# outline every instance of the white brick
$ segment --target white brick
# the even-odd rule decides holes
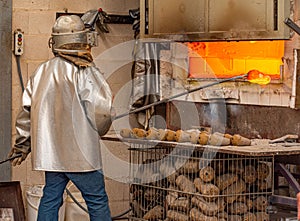
[[[14,10],[13,14],[11,15],[13,16],[12,21],[12,28],[14,32],[16,29],[20,29],[26,34],[28,34],[29,26],[29,14],[31,14],[27,11],[21,10],[23,11],[18,10]]]
[[[67,0],[51,0],[49,4],[50,11],[51,10],[53,10],[59,12],[64,12],[66,11],[70,13],[82,13],[88,10],[86,6],[88,1],[76,0],[69,1]]]
[[[41,34],[45,34],[49,36],[50,38],[52,28],[54,23],[55,23],[55,14],[52,12],[45,11],[41,12],[36,12],[30,13],[29,18],[29,31],[28,31],[30,35]]]
[[[126,0],[125,3],[125,7],[128,9],[136,9],[140,7],[140,0]]]
[[[104,0],[102,9],[108,13],[111,14],[125,14],[129,11],[125,8],[125,4],[126,0]]]
[[[25,34],[24,39],[24,57],[25,55],[27,59],[32,60],[44,60],[48,59],[49,54],[48,41],[48,40],[50,36],[44,35],[34,35],[26,36]]]
[[[86,4],[87,10],[96,9],[103,8],[104,4],[104,0],[88,0]]]
[[[14,0],[13,3],[13,8],[16,9],[21,9],[38,10],[45,10],[49,9],[49,2],[53,1],[51,0]]]
[[[37,62],[30,62],[28,65],[28,77],[30,77],[40,64],[42,62],[39,61],[35,61]]]

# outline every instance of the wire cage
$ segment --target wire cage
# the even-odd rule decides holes
[[[269,205],[268,198],[273,192],[273,180],[274,160],[272,156],[263,157],[259,156],[246,156],[227,153],[223,153],[205,148],[200,149],[193,146],[170,145],[158,144],[154,145],[147,142],[130,143],[130,170],[132,182],[130,186],[130,199],[131,213],[128,220],[184,221],[240,221],[265,221],[270,220],[268,213],[268,209]]]

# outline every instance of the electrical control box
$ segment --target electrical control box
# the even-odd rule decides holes
[[[16,29],[18,30],[15,30],[14,35],[14,54],[20,56],[18,55],[22,55],[24,52],[24,34],[20,29]]]

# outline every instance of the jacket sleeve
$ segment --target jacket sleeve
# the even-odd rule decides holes
[[[31,127],[30,114],[31,104],[31,100],[32,88],[31,81],[30,79],[25,90],[23,94],[22,101],[22,109],[17,116],[15,127],[16,127],[16,138],[14,148],[24,153],[29,153],[31,150],[31,140],[30,142],[31,137],[30,132]]]
[[[89,122],[94,129],[98,132],[99,136],[104,136],[108,131],[112,123],[111,109],[112,107],[112,95],[111,90],[108,84],[100,71],[95,67],[91,67],[86,70],[85,77],[81,78],[81,82],[79,84],[79,96],[86,115]]]

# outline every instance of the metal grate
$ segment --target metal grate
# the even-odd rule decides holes
[[[257,220],[262,221],[269,220],[269,215],[267,214],[268,204],[268,198],[273,192],[273,169],[274,161],[273,157],[253,157],[207,151],[203,150],[197,150],[191,144],[191,148],[176,146],[175,148],[162,145],[151,146],[146,143],[132,143],[129,149],[132,181],[130,188],[130,203],[132,210],[130,216],[130,220],[198,221],[204,220],[211,221],[220,221]]]

